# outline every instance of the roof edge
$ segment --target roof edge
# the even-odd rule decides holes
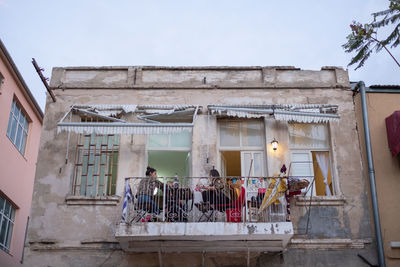
[[[309,70],[307,69],[303,69],[293,66],[164,66],[142,65],[135,65],[133,66],[72,66],[58,67],[54,67],[55,69],[76,70],[125,70],[131,68],[138,68],[144,70],[249,70],[247,71],[256,70],[266,69],[289,70]],[[319,70],[330,70],[339,69],[344,70],[341,66],[324,66]],[[318,71],[317,69],[313,71]]]
[[[44,114],[42,110],[37,102],[23,78],[16,65],[12,58],[1,39],[0,40],[0,50],[8,62],[9,65],[11,66],[12,70],[17,77],[22,86],[23,91],[26,95],[27,96],[29,101],[34,108],[38,116],[40,121],[43,123]]]

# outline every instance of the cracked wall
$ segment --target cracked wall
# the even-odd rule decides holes
[[[336,68],[324,68],[320,71],[304,71],[291,67],[214,67],[187,68],[149,67],[108,67],[102,68],[54,68],[51,85],[58,88],[54,92],[57,98],[55,104],[48,97],[40,148],[26,252],[26,265],[33,266],[42,259],[49,264],[59,261],[66,266],[79,266],[82,262],[95,266],[104,261],[108,263],[117,262],[123,266],[133,258],[138,262],[150,257],[144,254],[128,255],[117,249],[113,253],[105,244],[117,244],[115,237],[115,226],[121,215],[122,203],[121,199],[101,205],[69,205],[66,200],[71,193],[77,137],[72,132],[66,165],[65,160],[67,149],[67,132],[57,133],[56,124],[72,104],[187,104],[202,105],[203,111],[196,120],[192,137],[191,175],[197,177],[207,175],[212,166],[220,167],[217,145],[217,120],[213,115],[207,123],[206,105],[237,104],[339,104],[340,121],[329,125],[335,187],[335,196],[330,199],[321,199],[331,204],[312,206],[308,216],[308,205],[298,205],[296,198],[291,201],[292,219],[297,239],[341,239],[356,240],[373,238],[367,200],[367,187],[363,177],[352,95],[346,71]],[[122,136],[120,140],[120,160],[118,168],[117,195],[122,197],[125,177],[143,176],[147,165],[145,136]],[[266,118],[264,122],[265,126],[266,162],[268,176],[278,172],[282,164],[290,162],[287,124]],[[268,145],[274,136],[279,138],[279,150],[275,154]],[[287,258],[297,260],[297,249],[286,251]],[[262,264],[267,259],[258,253],[252,264]],[[100,244],[89,249],[81,240]],[[52,244],[44,248],[39,245],[44,240],[52,240]],[[210,266],[224,266],[219,260],[215,260]],[[331,261],[337,262],[336,254],[332,252]],[[64,255],[58,251],[68,250],[70,254]],[[107,258],[103,250],[113,255]],[[85,256],[80,249],[88,249]],[[304,231],[309,220],[309,230]],[[208,259],[222,259],[214,256]],[[188,260],[192,257],[182,257]],[[196,254],[195,258],[202,257]]]

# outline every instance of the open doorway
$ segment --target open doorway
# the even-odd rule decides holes
[[[264,174],[264,126],[262,120],[219,120],[219,138],[220,162],[221,174],[224,176],[240,176],[245,177],[249,176],[254,177],[262,177]]]
[[[222,170],[221,171],[223,176],[241,176],[241,170],[240,151],[221,151]]]
[[[249,177],[247,176],[254,177],[261,177],[264,175],[263,168],[263,151],[221,151],[221,171],[223,176],[236,176]]]

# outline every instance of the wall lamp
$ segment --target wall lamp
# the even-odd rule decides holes
[[[275,136],[271,142],[272,147],[274,151],[276,151],[278,147],[278,142],[275,138]]]

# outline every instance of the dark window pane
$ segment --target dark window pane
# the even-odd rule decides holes
[[[4,210],[4,206],[5,202],[4,198],[0,197],[0,212],[1,214]]]
[[[7,237],[5,245],[7,248],[9,250],[11,242],[11,240],[13,229],[13,223],[9,222],[8,224]]]
[[[14,113],[15,108],[16,104],[15,100],[14,102],[13,100],[11,108],[11,113]]]
[[[1,221],[0,236],[0,243],[3,244],[5,243],[6,232],[7,228],[7,221],[5,217],[3,217]]]
[[[4,212],[5,216],[9,217],[10,215],[11,210],[11,206],[9,202],[7,200],[5,204],[5,208]]]
[[[12,127],[13,115],[11,111],[10,113],[8,125],[7,132],[7,136],[11,138],[11,131]]]
[[[19,118],[19,120],[21,124],[25,121],[25,117],[22,111],[23,110],[21,110]]]
[[[22,128],[20,124],[18,124],[17,130],[17,134],[15,142],[15,146],[16,146],[19,151],[20,149],[21,140],[22,132]]]
[[[10,220],[14,222],[15,214],[16,211],[14,207],[11,206],[11,213],[9,219],[10,217]]]
[[[25,117],[24,126],[25,131],[28,131],[28,122],[26,118]]]
[[[17,124],[16,126],[16,121],[14,118],[12,119],[11,132],[9,137],[14,144],[15,142],[16,128]]]
[[[16,106],[14,112],[14,116],[17,120],[19,118],[21,110],[17,107],[19,106]]]
[[[24,132],[23,132],[22,136],[21,149],[20,151],[24,156],[26,143],[27,134]]]

